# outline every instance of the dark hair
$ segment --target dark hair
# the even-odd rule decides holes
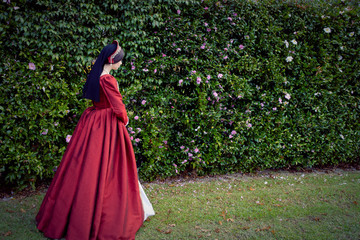
[[[123,60],[125,53],[123,49],[121,49],[120,52],[115,55],[113,59],[114,61],[114,63],[118,63],[118,62]]]

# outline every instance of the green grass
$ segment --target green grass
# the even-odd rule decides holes
[[[195,180],[180,180],[163,183],[148,183],[142,184],[156,212],[155,216],[149,218],[137,234],[137,239],[266,239],[360,239],[360,171],[350,171],[336,170],[329,173],[320,172],[304,173],[274,172],[268,171],[251,175],[227,175],[214,178],[202,178]],[[28,198],[21,197],[6,201],[0,201],[0,216],[3,221],[0,222],[0,239],[46,239],[36,230],[34,218],[45,193],[39,193]]]

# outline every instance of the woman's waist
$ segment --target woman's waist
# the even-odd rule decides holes
[[[104,109],[111,108],[110,104],[95,104],[92,106],[96,109]]]

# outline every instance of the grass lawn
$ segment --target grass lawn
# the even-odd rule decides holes
[[[352,171],[337,169],[329,171],[300,172],[292,173],[285,171],[265,171],[254,174],[236,174],[194,179],[147,183],[142,184],[157,214],[147,220],[137,234],[136,239],[224,239],[228,240],[237,239],[360,239],[360,171]],[[0,239],[15,239],[19,240],[46,239],[36,229],[34,219],[45,192],[39,192],[28,197],[16,196],[12,199],[4,198],[0,200]]]

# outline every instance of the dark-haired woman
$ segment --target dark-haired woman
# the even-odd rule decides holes
[[[135,234],[141,226],[146,217],[154,214],[151,204],[148,200],[138,180],[136,161],[131,141],[126,128],[128,121],[127,113],[119,89],[116,79],[110,74],[110,70],[117,70],[122,63],[124,51],[116,40],[103,48],[89,74],[83,90],[83,97],[93,100],[93,106],[86,109],[82,115],[75,129],[71,139],[36,217],[37,228],[47,237],[55,239],[77,240],[100,239],[108,240],[113,239],[135,239]]]

